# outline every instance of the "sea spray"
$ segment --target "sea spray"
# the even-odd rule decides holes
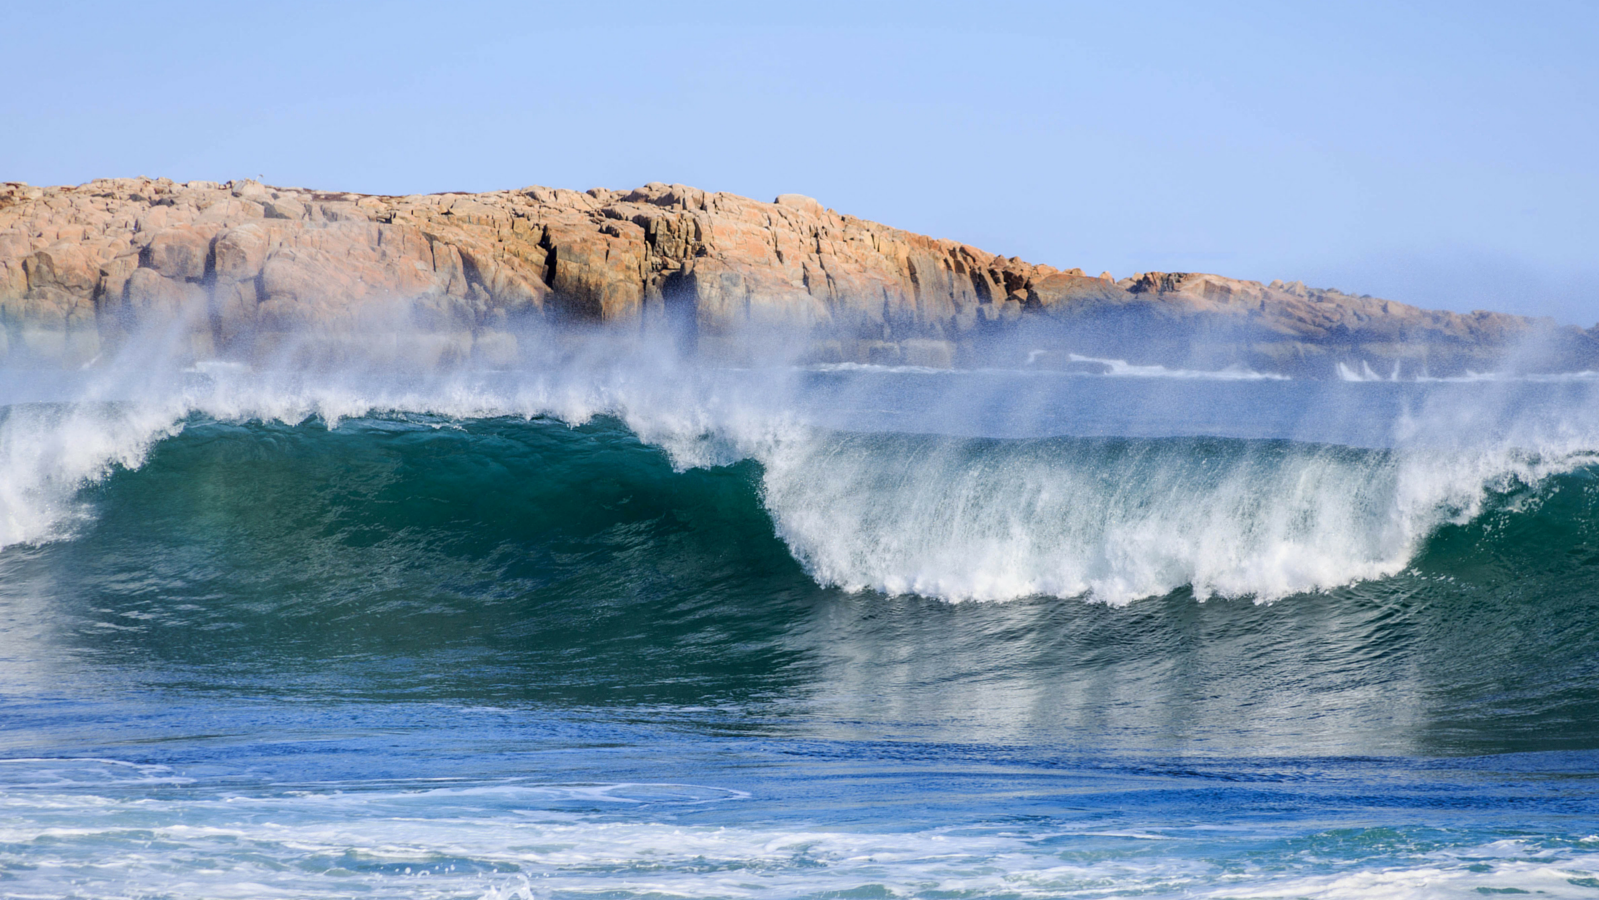
[[[1196,597],[1249,596],[1266,600],[1394,575],[1408,564],[1418,546],[1438,525],[1474,518],[1487,492],[1528,484],[1595,459],[1584,455],[1552,460],[1510,454],[1463,458],[1418,452],[1362,450],[1324,445],[1183,438],[1157,440],[1067,439],[1004,441],[877,435],[832,435],[784,445],[763,459],[766,501],[783,538],[821,581],[847,588],[958,599],[1001,600],[1037,595],[1083,596],[1118,604],[1191,586]]]
[[[1097,386],[1129,379],[988,374],[981,385],[913,372],[809,371],[785,364],[731,370],[683,357],[668,339],[591,336],[531,344],[526,366],[499,370],[439,365],[395,369],[366,360],[308,369],[290,367],[291,350],[271,366],[214,363],[178,370],[152,349],[62,384],[55,403],[11,406],[0,420],[0,546],[57,539],[85,513],[76,492],[118,468],[136,468],[152,445],[193,421],[301,423],[313,419],[332,429],[348,419],[418,413],[449,423],[499,417],[552,417],[576,425],[602,414],[619,417],[644,442],[663,448],[678,468],[760,463],[762,496],[777,533],[818,582],[853,589],[953,599],[1009,600],[1030,596],[1087,597],[1117,605],[1189,586],[1198,598],[1222,596],[1270,600],[1395,575],[1437,527],[1476,516],[1485,496],[1590,464],[1598,432],[1587,385],[1496,385],[1489,396],[1478,386],[1423,386],[1374,420],[1390,435],[1390,446],[1367,449],[1324,441],[1227,438],[1229,406],[1163,438],[1073,438],[1078,422],[1048,418],[1061,397],[1093,396]],[[1367,403],[1352,392],[1401,390],[1391,384],[1302,385],[1246,379],[1168,379],[1145,393],[1171,409],[1214,390],[1304,405],[1307,419],[1327,419],[1326,410]],[[1055,424],[1036,437],[957,437],[995,405]],[[903,381],[930,378],[942,386],[916,413],[922,435],[878,420],[877,408],[904,408]],[[1541,388],[1553,401],[1529,405],[1521,392]],[[813,379],[833,380],[830,390],[818,391]]]
[[[1234,437],[971,437],[778,422],[742,405],[744,425],[668,408],[662,397],[750,385],[747,373],[688,373],[573,392],[531,373],[377,384],[191,372],[178,425],[71,499],[81,509],[58,541],[0,552],[0,870],[17,896],[542,897],[602,892],[619,897],[953,896],[1391,896],[1536,891],[1555,898],[1590,895],[1596,873],[1594,771],[1598,466],[1565,458],[1432,447],[1432,465],[1404,468],[1420,451]],[[920,529],[861,562],[893,575],[906,559],[969,579],[990,561],[959,552],[1001,512],[1062,548],[1094,545],[1097,515],[1160,520],[1142,534],[1151,550],[1212,537],[1184,523],[1211,515],[1240,552],[1283,535],[1384,535],[1372,510],[1399,508],[1457,496],[1399,574],[1272,604],[1175,592],[1121,606],[1042,597],[978,604],[828,587],[808,575],[775,530],[798,507],[842,538],[851,523],[879,526],[908,509]],[[905,549],[965,521],[944,557]],[[596,410],[650,396],[636,427]],[[1209,559],[1194,551],[1158,574],[1173,581]],[[587,424],[520,412],[558,403]],[[1099,504],[1078,513],[1055,497],[1069,488]],[[882,410],[882,398],[864,389],[849,402]],[[687,461],[748,455],[731,466]],[[781,482],[801,506],[777,502]]]
[[[18,543],[34,543],[68,536],[71,524],[85,516],[84,507],[74,499],[81,487],[101,480],[116,467],[137,468],[154,442],[178,432],[185,411],[181,405],[170,402],[153,404],[78,403],[11,406],[0,409],[0,548]]]

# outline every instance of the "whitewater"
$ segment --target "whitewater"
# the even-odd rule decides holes
[[[694,356],[670,335],[526,335],[515,364],[301,356],[193,362],[155,333],[82,370],[0,370],[0,897],[1109,897],[1429,897],[1524,891],[1581,898],[1599,889],[1599,804],[1589,783],[1599,742],[1599,383],[1589,376],[1447,380],[1359,372],[1328,383],[1073,356],[1072,370],[809,366],[775,349],[759,364]]]
[[[399,379],[361,366],[313,375],[223,362],[179,369],[143,358],[86,376],[24,385],[43,400],[6,406],[0,429],[0,547],[66,537],[85,514],[76,494],[117,470],[137,469],[153,445],[196,421],[310,423],[333,429],[348,420],[409,414],[435,416],[443,423],[496,418],[552,418],[572,426],[614,415],[645,443],[663,449],[678,470],[754,460],[762,469],[762,498],[779,534],[819,582],[844,588],[949,599],[1010,600],[1039,595],[1122,603],[1187,587],[1200,599],[1220,595],[1268,600],[1397,574],[1436,527],[1473,520],[1487,497],[1594,463],[1599,434],[1591,391],[1580,381],[1553,392],[1416,391],[1372,398],[1322,383],[1250,392],[1231,370],[1215,373],[1220,400],[1263,405],[1265,414],[1213,409],[1204,419],[1174,412],[1201,393],[1186,388],[1203,373],[1147,367],[1113,368],[1104,376],[1053,374],[1042,386],[1025,371],[968,373],[969,386],[938,382],[929,396],[913,396],[924,376],[964,377],[949,371],[866,367],[729,369],[690,362],[663,345],[595,338],[537,370],[413,372]],[[1127,393],[1103,389],[1119,376],[1167,382],[1116,413]],[[1079,418],[1069,404],[1100,406]]]

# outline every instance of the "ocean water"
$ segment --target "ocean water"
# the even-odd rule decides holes
[[[513,371],[166,367],[143,360],[82,373],[6,372],[0,384],[0,896],[21,898],[1232,897],[1599,897],[1599,401],[1594,379],[1315,383],[1121,366],[1108,375],[847,368],[726,369],[604,348]]]

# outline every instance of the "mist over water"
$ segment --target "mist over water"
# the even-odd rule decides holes
[[[0,787],[0,891],[19,896],[1028,896],[1438,896],[1514,889],[1586,897],[1599,882],[1598,806],[1586,777],[1599,761],[1599,386],[1591,378],[1317,382],[1135,366],[955,370],[803,365],[758,335],[740,357],[686,356],[674,335],[524,334],[509,364],[423,353],[420,339],[331,353],[310,336],[266,358],[193,362],[156,334],[83,371],[5,370],[0,380]]]

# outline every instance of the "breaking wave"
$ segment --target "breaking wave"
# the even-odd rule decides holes
[[[793,388],[752,374],[613,370],[597,378],[500,377],[372,388],[230,370],[184,375],[155,397],[12,405],[0,413],[0,545],[69,539],[94,518],[85,490],[117,471],[136,471],[156,446],[205,423],[264,423],[302,428],[369,431],[373,422],[401,422],[405,428],[456,429],[503,419],[542,428],[578,425],[598,415],[616,416],[637,439],[664,452],[675,470],[758,463],[758,512],[810,575],[823,586],[957,600],[1006,600],[1042,595],[1121,604],[1186,588],[1202,599],[1215,596],[1273,599],[1397,575],[1440,527],[1475,520],[1492,498],[1535,492],[1552,475],[1591,470],[1599,458],[1581,436],[1532,448],[1507,444],[1363,448],[1305,441],[1186,436],[1158,438],[981,438],[833,429],[806,422],[792,402],[768,403],[773,393]],[[478,462],[491,470],[504,467],[486,445]]]
[[[779,532],[817,579],[843,587],[961,599],[1002,600],[1035,595],[1086,596],[1117,604],[1190,586],[1197,596],[1250,596],[1266,600],[1394,575],[1407,566],[1423,541],[1442,524],[1467,522],[1479,515],[1488,497],[1534,486],[1551,474],[1594,463],[1589,453],[1547,459],[1533,455],[1504,454],[1465,458],[1289,443],[1207,439],[990,441],[880,435],[841,435],[779,448],[765,462],[765,497]]]

